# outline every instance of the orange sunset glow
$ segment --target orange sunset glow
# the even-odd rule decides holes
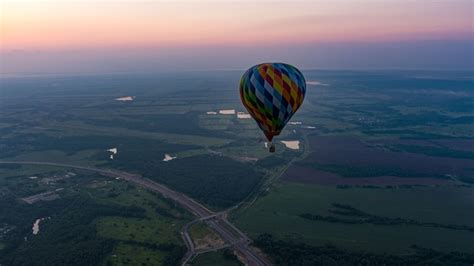
[[[302,43],[324,41],[378,41],[411,40],[446,38],[462,38],[470,35],[472,18],[469,9],[464,8],[462,1],[367,1],[340,0],[335,1],[279,2],[220,2],[216,1],[164,2],[138,2],[133,1],[117,2],[106,1],[96,3],[77,1],[8,1],[3,4],[1,37],[2,49],[60,49],[90,47],[193,45],[219,44],[234,45],[246,45],[288,43]],[[453,11],[449,13],[443,11],[448,8]]]
[[[142,71],[213,69],[239,69],[256,61],[288,61],[309,68],[319,67],[326,68],[467,68],[473,63],[464,54],[469,52],[474,43],[472,25],[472,2],[468,0],[403,0],[301,0],[297,1],[249,0],[174,1],[152,0],[97,0],[8,0],[0,2],[0,73],[89,72]]]

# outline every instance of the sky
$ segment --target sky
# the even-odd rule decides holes
[[[472,69],[474,65],[473,0],[311,0],[301,1],[241,0],[189,1],[131,0],[54,0],[1,0],[0,5],[0,74],[77,73],[200,70],[229,69],[244,69],[257,63],[278,61],[290,63],[305,69]]]

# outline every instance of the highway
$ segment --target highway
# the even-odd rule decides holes
[[[130,182],[147,189],[159,193],[165,197],[173,200],[192,213],[200,219],[198,220],[203,220],[237,253],[245,260],[244,264],[253,266],[268,265],[272,265],[266,258],[249,246],[250,240],[246,235],[227,220],[224,215],[217,214],[207,208],[184,194],[173,190],[152,180],[143,177],[139,175],[121,171],[91,167],[68,164],[50,162],[28,161],[0,161],[0,164],[14,164],[33,165],[54,166],[92,171],[107,176],[116,178],[117,177]],[[188,235],[184,233],[183,238],[189,250],[185,257],[183,264],[186,264],[188,260],[196,254],[194,248],[192,241]]]

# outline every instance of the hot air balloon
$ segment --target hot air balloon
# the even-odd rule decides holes
[[[269,142],[270,152],[274,152],[276,147],[272,143],[273,137],[279,135],[287,123],[303,103],[306,90],[306,83],[303,74],[296,68],[288,64],[280,63],[264,63],[252,67],[245,72],[240,81],[240,96],[243,104],[249,113],[255,120],[265,135]]]

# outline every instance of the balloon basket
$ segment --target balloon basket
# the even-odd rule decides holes
[[[276,151],[275,144],[270,142],[269,145],[269,151],[270,153],[274,153]]]

